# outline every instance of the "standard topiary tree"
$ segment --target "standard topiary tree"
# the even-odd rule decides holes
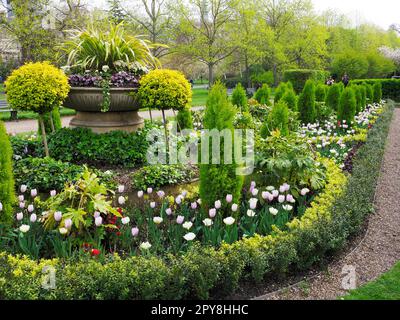
[[[167,145],[168,147],[168,135],[166,123],[165,110],[179,111],[190,107],[192,99],[192,94],[191,85],[182,73],[178,71],[165,69],[157,69],[151,71],[140,80],[140,86],[138,92],[138,97],[143,108],[147,108],[150,110],[153,108],[161,110],[162,112],[164,126]]]
[[[281,100],[285,93],[288,88],[286,83],[283,82],[282,81],[276,89],[274,95],[274,102],[275,104],[279,102]]]
[[[313,123],[315,120],[316,115],[315,106],[315,85],[313,81],[309,79],[306,83],[302,93],[301,94],[298,101],[298,110],[300,114],[300,119],[303,123],[307,124],[308,123]]]
[[[4,123],[0,121],[0,225],[7,225],[12,222],[13,206],[16,200],[14,190],[14,180],[12,168],[12,157],[13,153],[10,141],[5,128]]]
[[[270,105],[270,99],[269,101],[270,94],[270,90],[267,84],[263,84],[263,86],[257,90],[254,97],[258,102],[259,103],[265,105]]]
[[[292,89],[288,89],[282,98],[282,101],[286,103],[289,109],[296,112],[298,110],[297,107],[297,97],[294,90]]]
[[[335,111],[337,111],[339,106],[341,93],[340,88],[341,87],[337,84],[330,86],[328,90],[325,102],[328,107]]]
[[[233,164],[224,164],[224,139],[221,138],[220,145],[220,164],[213,164],[212,149],[212,138],[208,142],[202,140],[202,148],[209,148],[209,159],[202,159],[202,164],[200,166],[200,195],[204,208],[208,210],[209,208],[213,207],[215,201],[225,199],[227,194],[232,194],[234,203],[239,203],[241,190],[243,185],[243,177],[237,174],[238,165],[234,163],[233,150],[232,153]],[[207,102],[204,119],[204,128],[208,130],[216,129],[220,132],[226,129],[231,132],[233,138],[234,121],[236,110],[228,99],[225,86],[218,82],[211,88]]]
[[[64,73],[59,69],[47,62],[41,63],[28,63],[16,70],[10,75],[5,83],[8,101],[13,109],[24,111],[32,111],[39,114],[39,118],[40,128],[46,156],[49,156],[44,119],[44,115],[51,112],[55,108],[61,106],[68,94],[70,87],[68,83],[68,79]]]
[[[283,101],[282,100],[275,104],[268,116],[267,121],[267,128],[269,132],[269,133],[273,131],[279,130],[281,134],[281,135],[285,136],[289,135],[289,110],[287,104]],[[262,136],[265,138],[265,134],[266,130],[264,128]]]
[[[238,83],[232,94],[232,103],[233,105],[238,107],[243,112],[247,112],[248,110],[248,101],[247,97],[246,92],[241,83]]]
[[[380,82],[376,82],[373,86],[373,102],[376,103],[380,103],[382,99],[382,86]]]
[[[340,99],[340,103],[338,111],[338,121],[344,122],[344,119],[349,126],[352,122],[354,122],[354,118],[356,113],[356,107],[357,103],[356,99],[356,95],[353,88],[351,87],[347,87],[343,92]]]
[[[319,102],[325,102],[326,96],[326,85],[320,84],[316,87],[316,101]]]

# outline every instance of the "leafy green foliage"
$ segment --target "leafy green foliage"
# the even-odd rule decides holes
[[[221,139],[221,151],[220,164],[213,164],[212,153],[210,151],[210,158],[206,160],[211,164],[202,164],[200,167],[200,194],[204,208],[211,208],[216,200],[224,199],[227,194],[233,194],[233,201],[237,202],[240,198],[240,193],[243,183],[243,178],[236,173],[238,167],[235,163],[231,164],[224,164],[224,139]],[[221,131],[226,129],[231,131],[233,137],[234,121],[236,111],[227,98],[226,89],[222,84],[217,82],[211,89],[207,103],[204,120],[204,128],[210,130],[216,129]],[[212,141],[209,141],[208,148],[212,149]]]
[[[75,165],[70,163],[58,161],[50,158],[28,158],[14,162],[14,171],[16,186],[25,185],[30,189],[37,189],[41,192],[47,192],[53,190],[62,190],[67,183],[75,182],[82,174],[85,169],[81,166]],[[109,175],[96,170],[91,170],[99,176],[101,182],[109,187],[114,187],[115,183],[112,180],[112,171]]]
[[[127,70],[131,71],[144,70],[151,66],[159,66],[158,60],[152,55],[151,51],[152,45],[146,40],[141,39],[137,36],[129,35],[124,27],[123,23],[116,25],[110,24],[109,32],[104,32],[92,24],[87,29],[71,31],[71,39],[65,42],[63,49],[68,55],[68,64],[73,70],[77,69],[78,72],[101,70],[105,66],[109,67],[112,72]]]
[[[288,127],[289,119],[289,112],[287,104],[282,101],[275,104],[270,113],[268,116],[267,123],[267,128],[269,132],[270,133],[274,131],[279,130],[282,136],[287,136],[289,133],[289,125]]]
[[[239,82],[235,88],[232,94],[232,103],[233,105],[238,107],[241,111],[248,111],[248,101],[246,92],[242,85]]]
[[[332,63],[331,69],[332,73],[338,75],[340,78],[345,72],[350,76],[348,77],[355,79],[364,77],[368,71],[369,64],[367,59],[364,54],[358,53],[354,51],[349,51],[335,56]]]
[[[16,201],[14,191],[14,181],[12,165],[12,149],[10,141],[7,134],[6,129],[3,123],[4,122],[0,122],[0,201],[1,205],[0,216],[0,224],[9,224],[12,220],[13,210],[13,206]]]
[[[315,106],[315,85],[313,81],[312,80],[308,80],[305,85],[302,93],[299,98],[298,103],[298,110],[300,114],[300,118],[302,122],[306,124],[309,123],[313,123],[315,120],[316,115]]]
[[[305,85],[308,80],[312,80],[316,83],[324,83],[326,79],[329,75],[329,73],[325,71],[317,70],[300,69],[298,70],[286,70],[283,74],[283,82],[291,82],[296,93],[301,93]]]
[[[5,83],[7,92],[7,98],[10,105],[13,109],[25,111],[33,111],[37,113],[42,114],[49,112],[55,108],[60,106],[67,96],[70,88],[67,78],[63,72],[47,62],[41,63],[28,63],[12,72]]]
[[[327,90],[327,86],[322,84],[320,84],[316,86],[316,101],[319,102],[325,102],[326,98]]]
[[[190,109],[191,108],[187,106],[179,111],[177,115],[178,128],[182,129],[193,129],[193,122],[192,113]]]
[[[282,82],[281,82],[277,88],[275,89],[274,98],[274,103],[278,103],[282,98],[286,92],[286,91],[288,88],[286,83]]]
[[[356,113],[357,103],[356,96],[353,88],[351,87],[347,87],[343,92],[341,96],[339,109],[338,112],[338,120],[342,122],[345,121],[349,125],[354,122],[354,118]]]
[[[270,90],[267,84],[263,84],[263,86],[256,91],[254,98],[261,104],[266,105],[270,105],[270,99],[269,101],[270,94]]]
[[[118,131],[102,134],[95,134],[89,129],[82,128],[70,129],[64,128],[55,132],[49,136],[49,149],[53,158],[61,161],[82,164],[84,163],[95,166],[118,166],[133,167],[146,162],[146,154],[148,146],[146,135],[151,126],[148,123],[146,128],[134,133],[129,133]]]
[[[171,109],[176,110],[180,110],[191,105],[192,97],[192,92],[190,84],[182,73],[174,70],[161,69],[151,70],[151,72],[141,78],[138,94],[142,108],[154,108],[162,110],[167,110]]]
[[[294,187],[300,188],[304,186],[311,186],[315,190],[321,189],[324,185],[325,177],[325,172],[324,168],[318,165],[313,152],[311,146],[304,142],[299,144],[297,136],[291,135],[285,137],[279,134],[273,134],[257,146],[256,165],[257,171],[261,173],[261,179],[265,185],[279,185],[287,183]]]
[[[363,79],[359,80],[354,80],[350,83],[359,84],[366,84],[367,88],[367,95],[368,103],[373,103],[374,95],[374,90],[373,86],[377,83],[380,83],[382,87],[382,98],[387,99],[391,99],[395,101],[400,101],[400,79]]]
[[[282,96],[282,101],[286,103],[289,109],[296,112],[297,110],[297,97],[293,89],[290,89],[288,88],[285,93],[283,97]]]
[[[153,165],[151,166],[146,166],[142,168],[135,172],[132,176],[132,185],[134,189],[139,190],[147,190],[148,187],[154,188],[158,188],[163,186],[176,184],[181,183],[190,182],[196,175],[196,171],[191,167],[186,166],[182,165]]]
[[[340,87],[338,84],[333,84],[335,85],[330,86],[328,90],[325,102],[328,107],[335,111],[337,111],[339,108],[341,92]]]

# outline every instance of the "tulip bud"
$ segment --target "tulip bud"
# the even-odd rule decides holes
[[[137,237],[139,233],[139,229],[136,227],[135,227],[131,229],[131,233],[133,237]]]
[[[32,189],[31,192],[31,197],[33,197],[33,198],[37,196],[38,192],[37,193],[37,189]]]
[[[60,220],[61,222],[62,217],[62,213],[58,211],[54,213],[54,217],[55,221],[59,222]]]
[[[51,192],[50,190],[50,196],[52,197],[56,196],[57,193],[56,190],[52,190]]]
[[[20,221],[23,219],[23,213],[21,212],[19,213],[17,213],[16,218],[19,222]]]
[[[227,203],[231,203],[233,200],[233,195],[229,194],[226,196],[226,201]]]

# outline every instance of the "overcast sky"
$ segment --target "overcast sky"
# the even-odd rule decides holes
[[[393,23],[400,23],[400,0],[312,0],[317,11],[322,11],[328,9],[337,9],[341,12],[347,14],[355,23],[359,23],[367,21],[378,25],[385,29],[386,29]],[[88,3],[99,5],[104,5],[107,0],[92,0]]]

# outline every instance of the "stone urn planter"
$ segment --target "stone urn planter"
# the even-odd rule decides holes
[[[114,131],[119,131],[132,132],[136,131],[144,126],[144,120],[139,116],[138,111],[140,106],[137,100],[132,93],[137,92],[137,89],[131,88],[110,88],[110,107],[108,112],[101,112],[101,107],[103,100],[102,88],[72,87],[64,104],[65,107],[73,109],[77,111],[77,115],[70,122],[70,127],[80,127],[89,128],[96,133],[104,133]]]

